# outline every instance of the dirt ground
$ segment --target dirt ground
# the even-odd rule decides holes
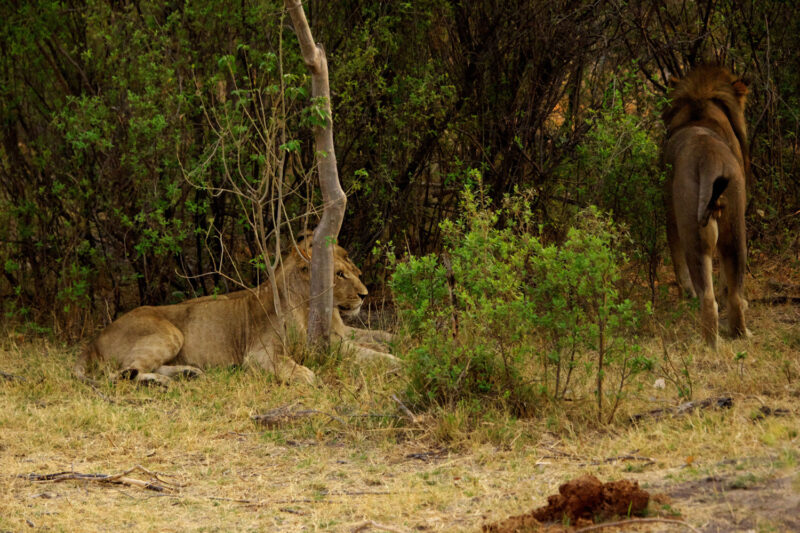
[[[716,475],[693,481],[673,483],[664,479],[648,484],[653,502],[648,509],[649,493],[638,488],[638,483],[625,480],[604,484],[592,476],[583,476],[559,487],[559,494],[548,497],[548,505],[522,515],[513,516],[495,523],[483,524],[482,531],[486,533],[556,533],[578,531],[596,524],[623,522],[616,526],[605,527],[604,531],[652,531],[679,530],[690,527],[681,515],[691,515],[694,522],[703,521],[695,530],[710,533],[772,531],[781,532],[800,531],[800,474],[796,471],[758,481],[745,465],[754,461],[723,461]],[[671,477],[663,472],[652,472],[663,478]],[[657,516],[641,519],[636,517],[648,514]],[[771,459],[762,459],[756,462],[768,463]]]
[[[564,482],[588,473],[602,480],[631,480],[652,495],[645,517],[685,522],[703,532],[756,531],[797,531],[800,526],[800,484],[796,435],[768,447],[774,454],[744,459],[719,459],[727,450],[686,442],[686,450],[697,454],[692,465],[670,453],[642,456],[636,450],[624,447],[625,441],[642,442],[648,432],[632,428],[615,437],[599,436],[597,445],[579,445],[543,435],[539,441],[512,449],[484,444],[460,451],[420,446],[412,442],[380,444],[334,439],[281,439],[253,428],[235,427],[219,433],[202,435],[202,441],[185,441],[186,450],[113,431],[78,440],[77,450],[61,440],[58,429],[50,438],[43,432],[41,439],[52,443],[20,450],[9,437],[8,424],[3,424],[0,451],[3,472],[0,488],[6,496],[0,503],[0,531],[380,531],[383,525],[390,531],[575,531],[590,524],[585,514],[565,523],[563,519],[544,529],[485,529],[506,519],[544,506]],[[126,477],[163,488],[161,492],[126,483],[112,484],[91,480],[31,481],[30,473],[81,472],[120,474],[139,464],[143,469],[126,473]],[[644,523],[610,528],[603,531],[686,531],[674,522]],[[695,416],[690,423],[702,425],[704,416],[716,419],[717,428],[731,423],[730,412]],[[685,422],[674,420],[659,423],[654,433],[671,441],[669,429]],[[46,405],[31,407],[46,420],[59,416]],[[796,416],[785,421],[798,428]]]
[[[800,531],[800,475],[797,471],[777,474],[773,477],[759,481],[751,474],[735,471],[735,466],[732,470],[723,469],[716,475],[706,477],[697,481],[689,481],[663,487],[676,506],[683,508],[691,508],[695,517],[702,516],[704,521],[701,530],[710,533],[720,533],[734,531]]]

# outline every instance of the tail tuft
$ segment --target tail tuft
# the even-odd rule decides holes
[[[721,196],[727,188],[729,183],[730,179],[721,175],[713,181],[711,196],[707,203],[699,213],[698,222],[704,228],[708,223],[709,219],[714,212],[720,210],[724,205],[719,201]]]

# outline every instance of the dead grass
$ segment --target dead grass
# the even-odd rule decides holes
[[[754,339],[724,343],[717,354],[700,346],[691,312],[661,313],[645,348],[659,359],[665,346],[671,356],[688,358],[694,399],[725,395],[733,397],[733,407],[630,424],[625,416],[681,402],[671,382],[662,390],[651,386],[663,370],[652,373],[623,407],[616,425],[593,428],[581,422],[580,405],[533,420],[514,420],[490,412],[478,426],[470,426],[458,412],[423,415],[411,423],[390,395],[403,390],[403,376],[380,369],[360,371],[346,363],[321,369],[324,384],[315,388],[278,385],[256,369],[218,370],[164,390],[121,383],[93,390],[69,376],[76,348],[11,334],[0,347],[0,430],[0,530],[103,531],[351,531],[368,519],[404,531],[476,531],[483,524],[538,507],[565,481],[587,472],[605,481],[630,478],[652,492],[675,492],[672,503],[651,504],[652,514],[669,517],[677,513],[698,528],[709,527],[726,508],[684,498],[681,491],[709,479],[719,480],[720,491],[754,490],[798,473],[800,370],[800,307],[753,305],[748,316]],[[88,481],[32,482],[23,476],[68,471],[118,475],[138,465],[175,487],[162,493],[133,486]],[[286,404],[316,411],[277,428],[263,428],[249,417]],[[766,517],[753,527],[780,530],[782,522]],[[143,470],[126,476],[151,481]],[[796,482],[786,483],[786,491],[798,491]]]

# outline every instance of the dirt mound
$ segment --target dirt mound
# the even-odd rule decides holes
[[[640,515],[646,508],[650,498],[649,493],[639,488],[638,483],[625,480],[603,483],[594,476],[587,475],[562,484],[559,488],[559,494],[549,496],[547,506],[536,509],[527,514],[511,517],[501,522],[483,526],[482,531],[489,533],[508,533],[564,531],[563,526],[546,526],[543,522],[555,522],[562,523],[566,520],[571,524],[591,523],[593,520],[600,521],[616,516]]]

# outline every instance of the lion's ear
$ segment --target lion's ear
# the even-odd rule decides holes
[[[748,93],[748,80],[741,78],[733,82],[732,81],[732,86],[735,92],[738,97],[745,97]]]
[[[311,260],[312,246],[312,241],[309,239],[304,239],[296,242],[291,248],[290,254],[298,257],[303,260],[307,262]]]

